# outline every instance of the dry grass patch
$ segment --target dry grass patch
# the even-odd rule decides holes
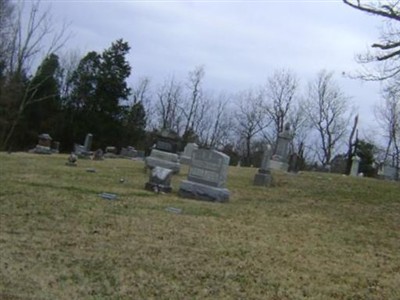
[[[228,187],[231,192],[231,201],[226,204],[209,203],[179,198],[176,193],[181,179],[186,178],[187,170],[185,166],[180,175],[173,177],[173,194],[154,194],[143,189],[148,176],[143,171],[143,163],[120,159],[100,161],[78,160],[78,167],[65,167],[66,155],[43,156],[19,153],[9,155],[0,152],[0,298],[11,299],[153,299],[400,299],[400,184],[364,178],[352,178],[330,174],[308,173],[293,175],[274,172],[274,188],[252,187],[252,182],[256,169],[232,167],[229,172]],[[104,200],[97,195],[103,192],[116,193],[120,198],[116,201]],[[181,208],[182,214],[173,214],[164,209],[170,206]],[[87,173],[85,168],[96,168],[96,173]]]

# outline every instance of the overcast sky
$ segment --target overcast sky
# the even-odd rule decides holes
[[[362,124],[371,123],[373,118],[372,107],[379,98],[379,84],[354,80],[342,76],[343,71],[347,74],[353,72],[359,67],[354,60],[354,56],[365,51],[378,37],[381,20],[348,7],[339,0],[299,1],[101,1],[56,1],[45,1],[44,5],[50,3],[53,14],[57,21],[68,21],[73,35],[68,44],[68,48],[77,49],[83,54],[90,50],[101,51],[117,39],[122,38],[130,43],[131,51],[128,58],[133,70],[130,81],[132,85],[139,77],[149,76],[154,87],[170,75],[183,81],[190,70],[199,65],[205,65],[205,88],[216,92],[223,91],[230,93],[264,84],[273,71],[282,68],[288,68],[297,74],[303,87],[322,69],[333,71],[343,90],[359,108]]]

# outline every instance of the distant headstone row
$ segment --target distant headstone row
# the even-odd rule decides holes
[[[59,149],[60,143],[57,141],[53,141],[50,135],[46,133],[43,133],[38,136],[38,144],[32,149],[28,151],[31,153],[44,154],[48,154],[59,153]]]

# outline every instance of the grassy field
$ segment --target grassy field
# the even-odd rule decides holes
[[[148,177],[143,170],[143,162],[118,159],[101,161],[79,160],[77,168],[65,166],[67,155],[44,156],[22,153],[0,153],[0,299],[400,299],[400,184],[364,178],[354,178],[331,174],[303,173],[296,175],[274,172],[274,187],[268,188],[251,186],[256,169],[232,167],[229,171],[228,187],[231,192],[231,201],[225,204],[211,203],[179,198],[177,192],[180,180],[186,178],[187,168],[183,168],[180,175],[173,178],[173,194],[154,194],[143,189]],[[116,193],[119,197],[117,201],[104,200],[98,195],[103,192]],[[182,208],[182,214],[170,213],[166,207]],[[96,173],[85,172],[87,168],[96,168]]]

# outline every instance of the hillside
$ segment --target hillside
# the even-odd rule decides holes
[[[0,299],[104,299],[310,299],[400,299],[400,184],[365,178],[354,178],[332,174],[307,172],[295,175],[274,172],[274,186],[270,188],[254,187],[252,181],[257,169],[230,167],[227,186],[231,193],[230,202],[225,204],[211,203],[179,198],[176,193],[181,179],[186,178],[187,168],[183,167],[181,174],[173,177],[173,194],[154,194],[143,189],[147,179],[142,162],[119,159],[99,161],[79,160],[77,168],[65,166],[67,155],[44,156],[22,153],[0,153]],[[103,192],[118,194],[118,200],[112,201],[98,197]],[[169,207],[181,209],[181,213],[168,212]],[[87,168],[96,168],[96,173],[85,172]]]

